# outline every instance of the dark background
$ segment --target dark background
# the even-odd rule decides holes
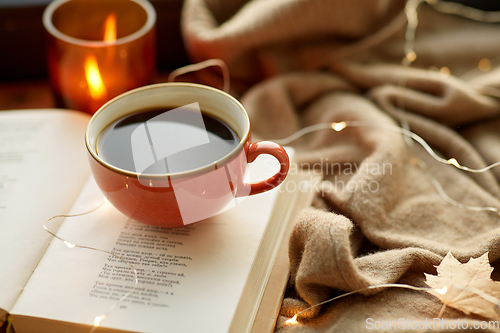
[[[0,83],[10,81],[47,79],[45,51],[45,32],[42,22],[42,13],[50,0],[0,0]],[[187,64],[189,60],[184,47],[180,30],[180,18],[183,0],[150,0],[157,12],[157,23],[156,27],[158,72],[167,72]],[[455,0],[454,1],[483,10],[500,11],[500,0]],[[347,0],[334,0],[338,1],[349,1]]]
[[[46,34],[42,22],[42,14],[50,0],[0,0],[0,81],[34,80],[47,78],[45,42]],[[157,59],[159,72],[169,71],[189,63],[184,47],[180,30],[180,18],[183,0],[150,0],[157,12],[156,32],[157,40]]]

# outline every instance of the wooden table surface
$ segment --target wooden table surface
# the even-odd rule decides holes
[[[45,108],[53,108],[55,105],[52,95],[51,89],[48,80],[40,80],[38,81],[12,82],[13,83],[4,82],[0,83],[0,110],[22,109]]]
[[[56,106],[52,93],[49,79],[45,80],[28,81],[10,82],[0,82],[0,110],[30,109],[45,108],[55,108]],[[156,83],[167,82],[168,76],[170,72],[160,72],[153,81]],[[182,78],[190,78],[189,76],[185,76]],[[195,80],[191,82],[197,82]]]

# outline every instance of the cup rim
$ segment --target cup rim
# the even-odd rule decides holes
[[[131,34],[117,39],[112,42],[87,40],[73,37],[65,34],[56,28],[53,23],[52,20],[53,13],[62,5],[73,0],[55,0],[48,5],[44,11],[42,20],[45,28],[49,33],[55,37],[68,43],[88,47],[106,47],[125,44],[140,38],[152,29],[156,21],[156,12],[150,1],[138,0],[128,0],[136,3],[145,10],[147,17],[146,23],[138,30]]]
[[[126,176],[132,177],[154,179],[177,178],[182,177],[193,176],[210,172],[217,169],[225,164],[235,158],[249,140],[251,131],[251,124],[248,114],[242,104],[236,98],[225,92],[209,86],[194,83],[176,82],[170,82],[168,83],[159,83],[141,87],[128,91],[108,101],[96,111],[89,121],[85,133],[85,144],[88,151],[92,158],[106,168],[110,170]],[[158,174],[153,174],[139,173],[123,169],[115,166],[103,160],[92,147],[90,140],[90,130],[98,115],[106,110],[109,105],[117,101],[130,95],[136,94],[146,90],[162,88],[163,87],[184,87],[199,88],[211,91],[222,95],[230,99],[241,110],[244,115],[247,129],[240,139],[239,144],[223,157],[210,164],[205,165],[201,167],[181,172]]]

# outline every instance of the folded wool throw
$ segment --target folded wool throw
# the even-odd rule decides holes
[[[194,62],[218,57],[228,64],[232,82],[232,93],[241,99],[250,115],[254,139],[281,139],[308,125],[345,120],[363,120],[372,124],[399,125],[406,120],[411,130],[423,138],[444,158],[455,158],[463,165],[478,169],[500,160],[500,74],[495,60],[500,54],[500,25],[477,22],[456,16],[439,13],[425,3],[418,7],[419,23],[415,36],[416,61],[408,68],[402,66],[406,20],[403,1],[376,0],[253,0],[187,0],[183,12],[183,29],[186,45]],[[316,196],[312,207],[303,211],[297,218],[290,238],[289,253],[291,268],[289,284],[276,326],[276,332],[372,332],[367,321],[423,320],[437,317],[443,303],[426,292],[386,288],[376,289],[349,296],[302,313],[299,324],[289,325],[284,322],[299,311],[339,294],[382,283],[403,283],[425,287],[425,273],[436,274],[435,268],[449,251],[462,263],[488,252],[491,266],[500,266],[500,216],[492,212],[476,212],[450,204],[441,197],[432,182],[435,178],[450,198],[466,205],[500,207],[500,167],[484,173],[468,173],[435,161],[418,144],[409,142],[398,132],[374,127],[348,127],[342,131],[322,130],[307,135],[292,143],[298,153],[298,166],[323,175],[323,182],[314,185]],[[448,307],[442,316],[447,319],[485,320]],[[204,72],[204,83],[221,86],[219,71]],[[493,66],[486,73],[478,70],[478,63],[486,57]],[[496,268],[491,278],[498,280],[500,276]],[[455,331],[437,328],[432,331]],[[419,328],[405,330],[421,332]]]

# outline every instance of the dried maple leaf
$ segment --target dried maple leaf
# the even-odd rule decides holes
[[[463,264],[453,257],[452,253],[448,253],[437,268],[438,275],[425,274],[426,278],[426,282],[432,289],[428,292],[440,299],[445,305],[456,309],[468,314],[473,313],[491,319],[500,319],[499,313],[495,311],[496,305],[500,296],[500,282],[494,281],[490,278],[493,268],[489,265],[488,252],[476,259],[470,259],[467,263]]]

